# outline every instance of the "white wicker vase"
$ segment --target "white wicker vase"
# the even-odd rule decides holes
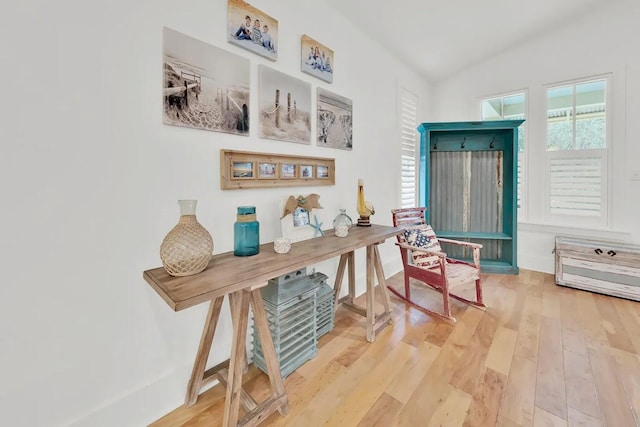
[[[160,256],[165,269],[171,276],[186,276],[196,274],[204,270],[212,256],[213,250],[213,242],[210,234],[197,220],[195,214],[197,200],[179,200],[181,215],[178,223],[165,237],[160,248]]]

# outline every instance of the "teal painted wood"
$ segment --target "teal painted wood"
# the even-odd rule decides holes
[[[497,121],[441,122],[422,123],[417,127],[420,134],[420,205],[429,208],[431,152],[456,152],[499,151],[502,156],[502,188],[503,192],[502,209],[502,230],[498,233],[487,233],[482,230],[436,230],[437,236],[453,238],[485,239],[500,241],[501,249],[501,258],[498,262],[480,258],[483,269],[488,268],[487,272],[517,274],[517,182],[518,128],[525,120],[501,120]],[[432,223],[430,216],[432,209],[428,209],[426,213],[427,222]]]
[[[460,239],[476,239],[499,240],[512,240],[513,236],[509,234],[503,233],[470,232],[441,231],[438,231],[437,237],[441,238]]]

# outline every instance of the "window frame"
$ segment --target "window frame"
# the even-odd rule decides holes
[[[545,170],[544,177],[545,181],[543,198],[544,202],[544,222],[560,226],[587,227],[608,228],[611,215],[610,209],[611,159],[612,136],[613,132],[612,117],[613,102],[612,95],[612,73],[601,74],[545,84],[543,85],[544,97],[544,132],[543,151]],[[573,137],[575,142],[576,136],[575,132],[577,119],[576,111],[576,85],[603,80],[605,84],[605,148],[589,148],[565,150],[548,150],[548,119],[549,103],[548,90],[572,85],[573,106],[572,115]],[[601,192],[600,201],[601,207],[599,216],[589,216],[553,213],[551,205],[551,162],[560,159],[581,159],[590,157],[601,159]]]
[[[478,103],[480,114],[480,119],[485,121],[482,110],[483,102],[501,98],[501,105],[504,107],[504,98],[520,95],[524,95],[524,130],[523,134],[524,140],[524,150],[521,152],[517,151],[518,161],[517,166],[519,171],[522,167],[522,173],[521,178],[524,182],[520,182],[520,192],[518,195],[520,199],[520,206],[517,210],[517,214],[518,222],[522,222],[526,221],[528,217],[529,191],[529,181],[528,166],[530,145],[529,140],[529,92],[528,88],[515,90],[481,97]],[[501,110],[501,120],[509,120],[514,118],[504,118],[504,108]],[[518,129],[519,135],[522,129]]]

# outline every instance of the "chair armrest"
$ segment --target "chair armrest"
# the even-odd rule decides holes
[[[439,238],[438,236],[438,241],[442,242],[447,243],[474,248],[478,248],[479,249],[483,247],[483,245],[481,244],[471,242],[467,242],[455,240],[444,238]]]
[[[441,258],[446,258],[446,253],[429,249],[413,246],[403,243],[395,243],[395,244],[404,249],[421,252],[440,257]]]

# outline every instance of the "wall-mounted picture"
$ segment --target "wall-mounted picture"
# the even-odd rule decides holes
[[[227,19],[228,41],[233,44],[275,61],[277,60],[278,32],[278,21],[267,14],[247,3],[241,0],[228,0],[228,15]]]
[[[314,166],[312,165],[306,165],[302,164],[304,165],[300,165],[300,177],[303,178],[314,178]]]
[[[306,144],[311,144],[311,84],[260,64],[259,72],[260,137]]]
[[[321,165],[317,165],[316,169],[317,173],[316,178],[321,179],[328,179],[329,177],[329,169],[327,166]]]
[[[230,133],[249,136],[250,65],[249,60],[173,30],[165,27],[163,31],[163,120],[165,124]]]
[[[275,163],[259,163],[259,167],[258,178],[261,179],[274,179],[276,178],[277,166]]]
[[[301,36],[301,70],[304,72],[314,76],[329,83],[332,83],[333,77],[334,51],[306,35]]]
[[[280,178],[296,178],[296,174],[297,164],[283,163],[281,164],[280,173]]]
[[[253,178],[254,174],[253,169],[253,162],[232,162],[232,177],[235,179],[249,178]]]
[[[239,151],[220,149],[220,189],[227,190],[303,186],[322,186],[335,185],[336,174],[335,169],[335,159],[329,158]],[[323,177],[315,176],[319,170]],[[312,205],[306,205],[307,210]],[[288,210],[293,213],[293,208]]]
[[[317,88],[317,145],[320,146],[348,150],[352,150],[352,125],[353,109],[351,100],[321,88]]]

